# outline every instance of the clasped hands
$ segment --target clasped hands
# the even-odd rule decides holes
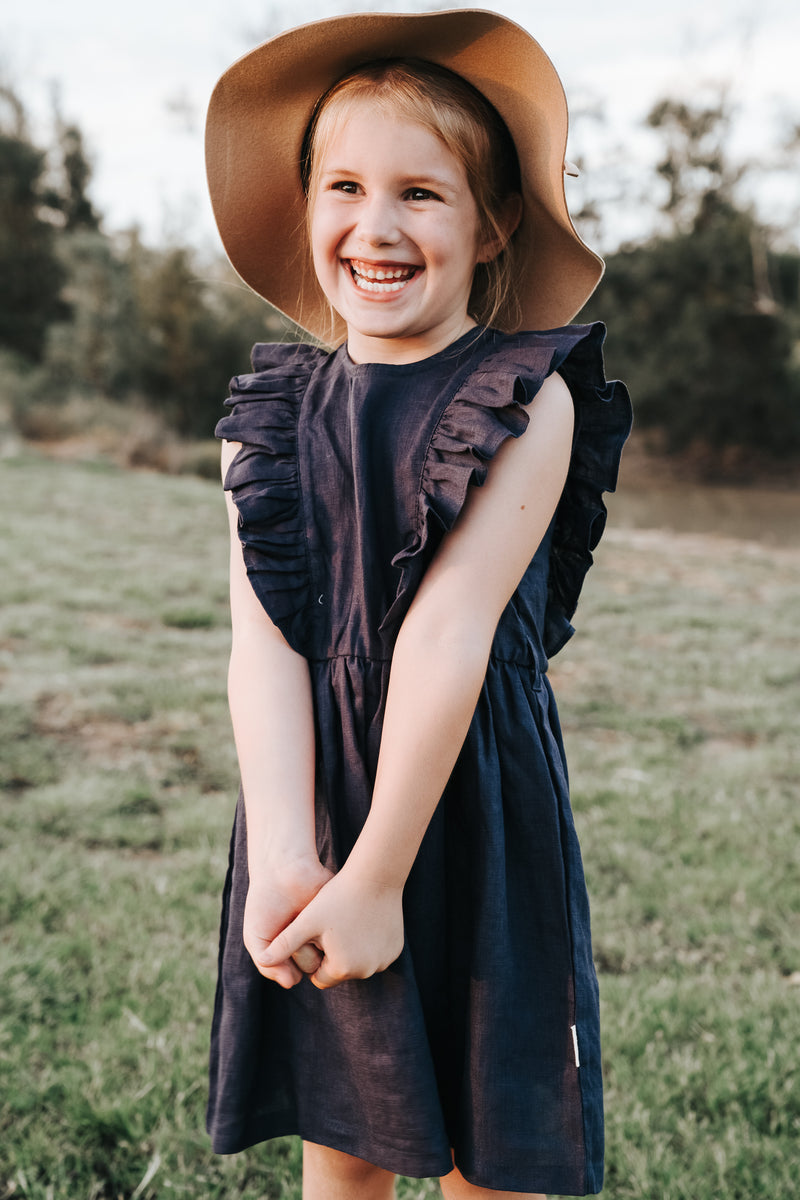
[[[243,941],[259,973],[286,988],[293,987],[306,973],[319,989],[330,988],[348,979],[365,979],[389,966],[402,951],[404,936],[401,888],[359,875],[345,864],[335,876],[312,855],[272,869],[266,864],[252,870],[244,916]]]

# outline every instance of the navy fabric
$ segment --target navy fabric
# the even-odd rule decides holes
[[[571,810],[558,717],[546,673],[547,663],[572,633],[571,618],[606,517],[601,492],[614,489],[621,449],[630,427],[630,404],[623,385],[604,382],[601,325],[514,335],[475,329],[427,361],[405,365],[353,364],[345,352],[290,345],[255,347],[252,374],[236,378],[217,435],[243,444],[224,481],[237,506],[244,558],[255,593],[291,645],[309,660],[315,706],[317,843],[322,861],[335,870],[346,859],[368,811],[377,761],[393,645],[400,625],[435,549],[458,516],[470,486],[483,483],[499,445],[527,428],[527,405],[551,371],[560,370],[575,400],[575,437],[569,477],[550,529],[498,624],[484,686],[463,748],[404,890],[406,943],[400,958],[383,974],[321,992],[305,980],[288,992],[258,976],[243,946],[241,930],[247,883],[245,816],[239,796],[224,895],[217,994],[212,1039],[208,1124],[215,1150],[225,1154],[288,1132],[411,1176],[441,1176],[456,1163],[469,1181],[488,1188],[581,1195],[601,1190],[603,1139],[597,982],[592,962],[587,896]]]

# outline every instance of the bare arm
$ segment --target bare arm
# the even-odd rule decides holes
[[[313,981],[329,987],[345,978],[365,977],[387,966],[403,948],[401,893],[426,829],[463,744],[481,688],[497,623],[546,531],[564,485],[571,449],[574,405],[560,376],[551,376],[531,403],[529,427],[520,438],[507,442],[494,458],[485,487],[472,492],[458,521],[438,551],[407,614],[395,645],[378,768],[370,813],[354,849],[341,870],[274,945],[274,953],[288,954],[296,942],[316,941],[326,956]]]
[[[290,647],[259,603],[247,576],[237,529],[237,510],[228,494],[231,539],[230,582],[232,645],[228,679],[229,702],[245,800],[250,887],[245,915],[244,939],[248,950],[261,971],[260,957],[273,936],[291,920],[331,875],[319,863],[315,843],[314,816],[314,766],[315,756],[313,710],[307,661]],[[296,982],[301,976],[295,965],[287,963],[261,972],[285,984]],[[239,445],[224,442],[222,460],[223,477]]]

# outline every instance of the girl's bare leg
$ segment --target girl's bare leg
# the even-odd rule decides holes
[[[476,1186],[467,1182],[461,1174],[457,1167],[452,1172],[440,1180],[440,1185],[445,1200],[479,1200],[483,1198],[487,1200],[546,1200],[545,1195],[538,1193],[526,1193],[492,1190]]]
[[[339,1151],[308,1142],[303,1142],[303,1200],[393,1200],[395,1193],[395,1175],[363,1160]]]

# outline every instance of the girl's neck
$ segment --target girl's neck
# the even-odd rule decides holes
[[[402,365],[420,361],[433,356],[446,348],[476,326],[476,322],[468,315],[452,323],[452,327],[438,327],[432,336],[431,331],[392,338],[367,336],[352,329],[348,330],[347,351],[350,358],[355,364],[375,363],[397,365]]]

